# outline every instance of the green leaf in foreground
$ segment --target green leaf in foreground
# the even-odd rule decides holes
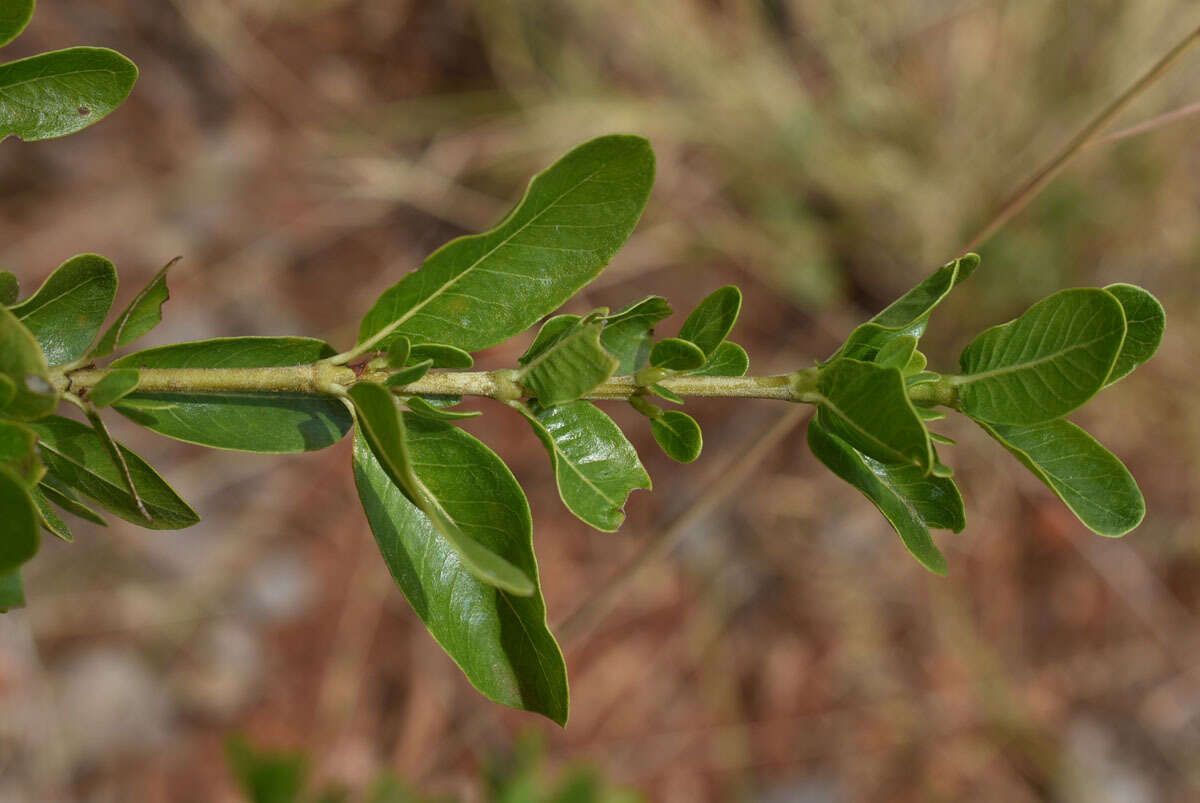
[[[115,268],[109,260],[94,254],[81,254],[66,260],[50,275],[34,295],[12,308],[12,312],[37,339],[49,366],[59,365],[80,358],[92,343],[111,307],[117,290],[117,276]]]
[[[76,495],[68,488],[52,476],[45,476],[38,488],[38,492],[46,499],[66,511],[80,518],[101,526],[107,526],[107,522],[101,515],[80,501]]]
[[[25,599],[22,581],[18,570],[14,569],[6,572],[0,572],[0,614],[12,609],[23,607],[25,603]]]
[[[666,338],[655,343],[652,348],[649,359],[650,364],[656,367],[674,371],[687,371],[701,368],[705,363],[707,359],[705,352],[698,346],[690,341],[680,338]]]
[[[105,48],[76,47],[41,54],[0,65],[0,140],[12,134],[27,142],[67,135],[97,122],[111,112],[127,97],[137,78],[137,67],[120,53]]]
[[[698,423],[688,415],[680,411],[668,410],[651,419],[651,428],[653,436],[666,455],[677,462],[688,463],[698,459],[702,449],[702,434]]]
[[[516,380],[545,406],[564,403],[580,398],[611,377],[618,367],[618,359],[605,350],[599,341],[604,323],[590,316],[571,325],[548,344],[542,343],[535,356],[528,360],[518,372]]]
[[[33,496],[39,515],[41,526],[49,532],[65,542],[73,542],[73,535],[69,528],[57,514],[39,490],[33,490]]]
[[[960,358],[963,374],[949,379],[957,387],[963,411],[973,418],[993,423],[1028,425],[1059,418],[1082,405],[1103,387],[1122,348],[1126,329],[1123,307],[1111,293],[1093,287],[1062,290],[1037,303],[1016,320],[985,330],[966,347]]]
[[[50,383],[48,369],[37,341],[8,308],[0,307],[0,378],[6,380],[0,388],[0,394],[8,398],[3,406],[5,415],[18,420],[25,420],[37,418],[50,412],[58,405],[58,394]]]
[[[487,233],[456,239],[434,252],[421,267],[384,292],[363,320],[358,342],[378,345],[394,334],[403,334],[415,342],[442,342],[473,352],[507,340],[557,308],[599,274],[633,230],[647,200],[654,176],[654,157],[648,141],[637,136],[613,135],[597,138],[578,147],[533,179],[523,199],[504,221]]]
[[[630,493],[637,488],[650,489],[651,482],[639,459],[635,449],[612,419],[589,401],[578,401],[547,408],[529,408],[523,405],[517,407],[528,421],[550,456],[560,497],[571,512],[583,521],[596,529],[609,532],[617,530],[624,519],[623,507]]]
[[[166,280],[167,273],[181,258],[177,257],[166,264],[124,309],[100,339],[89,354],[90,358],[97,359],[108,355],[117,349],[135,341],[156,327],[162,321],[162,305],[170,298]]]
[[[85,424],[58,416],[49,416],[27,424],[38,434],[40,451],[49,473],[54,479],[94,500],[101,506],[118,516],[141,526],[153,529],[181,529],[196,523],[200,518],[143,459],[123,446],[117,443],[128,469],[129,476],[150,517],[148,521],[141,513],[136,500],[126,488],[122,470],[114,462],[101,436]]]
[[[437,343],[420,343],[410,347],[410,360],[415,361],[432,360],[433,367],[451,369],[470,369],[474,363],[472,356],[467,352],[454,346]]]
[[[698,346],[708,358],[730,333],[741,309],[742,297],[740,290],[735,286],[729,285],[718,289],[705,298],[688,317],[681,328],[679,337]]]
[[[35,4],[34,0],[5,0],[0,6],[0,47],[8,44],[22,32],[28,24],[32,17]]]
[[[263,392],[137,392],[119,401],[114,408],[141,425],[172,438],[217,448],[265,453],[291,453],[321,449],[336,443],[351,427],[351,417],[343,404],[335,399],[307,393]],[[234,337],[184,343],[143,350],[113,361],[113,368],[254,368],[310,364],[334,354],[330,346],[319,340],[294,337]]]
[[[941,303],[956,285],[970,276],[980,262],[977,254],[969,253],[946,264],[872,318],[871,322],[888,328],[901,329],[917,326],[918,330],[914,334],[919,337],[923,332],[929,315],[936,306]]]
[[[1069,421],[1060,419],[1029,426],[989,425],[981,422],[982,427],[1051,489],[1088,528],[1101,535],[1114,537],[1123,535],[1139,525],[1145,514],[1144,499],[1133,477],[1119,459],[1083,430]]]
[[[1106,383],[1110,385],[1122,379],[1153,356],[1162,340],[1165,327],[1165,311],[1159,301],[1150,293],[1142,288],[1128,284],[1114,284],[1103,288],[1118,300],[1124,311],[1127,325],[1126,336],[1120,352]]]
[[[6,306],[10,306],[16,302],[19,296],[19,283],[16,276],[10,271],[4,270],[0,272],[0,305]]]
[[[402,416],[390,392],[376,384],[361,382],[352,386],[348,392],[357,412],[359,427],[379,462],[392,480],[421,511],[441,535],[457,552],[464,567],[481,581],[518,595],[530,595],[535,589],[532,580],[519,568],[464,531],[455,519],[454,512],[443,502],[471,496],[472,488],[461,479],[450,487],[442,485],[427,486],[414,470],[409,454],[405,421],[421,420],[420,416]],[[471,465],[464,464],[457,467],[469,476]]]
[[[35,485],[44,474],[44,468],[41,463],[36,448],[36,434],[30,429],[18,423],[0,419],[0,467],[6,467],[27,485]]]
[[[836,475],[862,492],[880,511],[900,536],[906,548],[922,565],[937,574],[944,575],[947,570],[946,560],[929,533],[929,527],[950,529],[959,533],[965,526],[962,498],[953,482],[947,478],[922,475],[919,469],[910,465],[886,465],[864,455],[823,428],[818,421],[813,420],[808,423],[807,442],[814,456]]]
[[[708,358],[703,366],[687,373],[692,375],[736,377],[744,376],[749,369],[749,358],[744,348],[737,344],[730,341],[723,341]]]
[[[671,314],[672,309],[666,299],[658,296],[649,296],[633,303],[606,317],[600,343],[619,360],[618,373],[633,374],[645,364],[651,348],[654,326]]]
[[[110,406],[131,393],[137,388],[139,381],[138,371],[131,369],[116,369],[107,375],[92,387],[87,396],[88,401],[96,408],[102,408]]]
[[[481,411],[450,411],[434,405],[420,396],[413,396],[404,399],[404,404],[415,414],[427,418],[448,421],[468,419],[482,415]]]
[[[39,532],[40,518],[29,488],[19,477],[4,467],[0,467],[0,573],[12,571],[36,554],[40,541]]]
[[[432,368],[433,364],[432,358],[403,368],[391,374],[385,381],[385,385],[392,387],[402,387],[417,381],[423,377]]]
[[[517,597],[478,580],[464,565],[458,552],[436,530],[429,519],[397,487],[362,438],[355,438],[354,462],[355,482],[372,530],[393,577],[431,634],[480,692],[493,701],[542,714],[561,725],[568,719],[568,694],[565,664],[558,646],[547,627],[545,604],[538,588],[532,596]],[[518,567],[537,583],[537,567],[532,544],[532,522],[524,493],[503,462],[478,440],[451,425],[406,416],[411,465],[420,480],[442,496],[447,510],[470,536]]]

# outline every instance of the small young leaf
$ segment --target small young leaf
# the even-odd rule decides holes
[[[584,319],[565,331],[524,364],[517,374],[517,381],[534,395],[543,407],[577,400],[607,380],[617,370],[618,360],[601,346],[600,340],[603,324],[598,320]]]
[[[403,401],[410,411],[417,415],[435,420],[452,421],[473,418],[483,414],[478,411],[450,411],[435,406],[420,396],[411,396]]]
[[[943,301],[952,289],[971,274],[979,264],[978,254],[969,253],[943,266],[872,318],[871,322],[893,329],[905,329],[916,325],[919,330],[912,333],[919,337],[924,331],[924,327],[932,310]]]
[[[322,449],[335,443],[350,429],[351,419],[346,407],[335,399],[307,393],[257,392],[135,392],[116,403],[114,409],[141,425],[169,437],[216,448],[266,453],[290,453]],[[334,354],[333,349],[320,340],[294,337],[233,337],[183,343],[139,351],[112,362],[112,368],[255,368],[310,364]]]
[[[1162,340],[1165,326],[1165,312],[1160,302],[1146,290],[1130,284],[1112,284],[1103,289],[1116,297],[1124,311],[1127,325],[1126,336],[1119,355],[1105,385],[1111,385],[1129,374],[1138,366],[1147,361],[1153,356]]]
[[[27,142],[67,135],[99,121],[119,105],[127,96],[135,83],[138,72],[134,64],[117,52],[105,48],[77,47],[41,54],[0,65],[0,140],[12,134]]]
[[[1051,489],[1088,528],[1101,535],[1112,537],[1121,536],[1135,528],[1143,519],[1145,512],[1144,500],[1135,480],[1120,460],[1082,429],[1066,420],[1059,419],[1032,426],[989,425],[981,422],[982,427]]]
[[[875,357],[874,362],[879,365],[886,367],[895,367],[903,373],[912,360],[917,348],[918,341],[915,336],[905,335],[891,339],[881,347]]]
[[[49,381],[49,371],[37,341],[8,308],[0,307],[0,374],[6,381],[0,389],[8,401],[2,406],[6,417],[18,420],[27,420],[41,417],[56,408],[59,396]]]
[[[142,515],[135,500],[126,488],[120,467],[115,464],[102,439],[93,429],[79,422],[58,416],[49,416],[27,424],[38,434],[40,451],[50,475],[63,484],[84,494],[112,513],[133,523],[152,529],[181,529],[196,523],[200,518],[149,465],[133,452],[117,443],[130,477],[150,517],[148,522]]]
[[[117,273],[111,262],[96,254],[82,254],[67,260],[52,273],[34,295],[12,308],[13,313],[38,341],[48,364],[54,366],[75,360],[84,354],[93,341],[112,305],[117,287]]]
[[[949,379],[957,386],[964,413],[975,419],[995,423],[1026,425],[1057,419],[1082,405],[1103,387],[1121,350],[1127,328],[1121,303],[1107,291],[1091,288],[1062,290],[1035,304],[1017,320],[985,330],[968,345],[960,358],[963,374]]]
[[[107,526],[107,522],[99,513],[80,501],[72,491],[51,475],[46,475],[38,486],[38,492],[47,500],[73,515],[100,526]]]
[[[10,271],[5,270],[0,272],[0,306],[10,306],[17,302],[19,295],[19,283],[16,276]]]
[[[925,422],[941,420],[947,417],[946,413],[939,410],[917,406],[915,408],[919,418]]]
[[[390,387],[402,387],[417,381],[423,377],[432,367],[433,363],[432,359],[427,359],[423,361],[406,367],[399,370],[392,374],[386,379],[384,384]]]
[[[723,341],[708,358],[705,364],[699,368],[686,373],[692,375],[737,377],[744,376],[749,369],[749,358],[744,348],[737,344],[730,341]]]
[[[359,495],[379,548],[396,582],[431,634],[480,692],[495,702],[542,714],[562,725],[569,711],[566,669],[558,646],[547,627],[545,605],[539,588],[531,596],[517,597],[483,583],[467,570],[460,556],[390,478],[363,438],[354,438],[354,473]],[[532,520],[523,491],[502,461],[478,440],[452,425],[406,416],[412,469],[427,487],[436,489],[448,511],[474,539],[517,566],[537,583],[537,566],[532,543]]]
[[[919,351],[914,351],[911,356],[908,362],[903,368],[902,373],[907,377],[915,375],[923,372],[927,365],[927,359],[925,355]]]
[[[393,368],[402,368],[406,366],[410,360],[411,354],[411,342],[406,337],[400,336],[393,339],[389,345],[386,354],[386,362],[388,367]],[[432,367],[432,359],[431,358],[430,363]]]
[[[4,467],[0,466],[0,573],[10,572],[36,555],[40,541],[39,532],[40,518],[29,488],[20,478]]]
[[[117,349],[135,341],[156,327],[162,321],[162,306],[170,298],[166,280],[167,273],[181,258],[176,257],[167,263],[125,308],[96,344],[88,356],[94,360],[107,356]]]
[[[866,455],[887,464],[907,464],[917,466],[925,474],[933,467],[933,454],[927,431],[909,399],[899,370],[843,357],[823,368],[818,377],[818,416],[823,427]]]
[[[688,463],[698,459],[702,449],[702,434],[699,426],[695,420],[686,414],[679,411],[666,411],[651,420],[651,428],[653,436],[666,455],[677,462]]]
[[[740,312],[742,297],[740,290],[735,286],[730,285],[718,289],[705,298],[688,317],[681,328],[679,338],[686,340],[698,346],[707,357],[713,353],[729,334]]]
[[[65,542],[74,542],[73,535],[69,528],[51,507],[46,499],[39,490],[35,489],[32,495],[38,511],[41,525],[44,529]]]
[[[664,386],[658,383],[647,386],[647,390],[659,397],[675,404],[681,405],[685,404],[685,399]]]
[[[944,528],[959,532],[964,528],[965,522],[962,498],[953,482],[947,478],[921,475],[920,469],[909,465],[888,465],[867,457],[823,428],[817,420],[811,420],[808,425],[807,441],[811,452],[836,475],[862,492],[880,511],[900,536],[906,548],[921,564],[934,573],[944,575],[947,570],[946,560],[929,533],[929,527]]]
[[[0,7],[0,48],[8,44],[20,34],[28,24],[33,15],[35,0],[6,0]]]
[[[528,596],[536,590],[533,582],[523,571],[464,532],[444,505],[437,488],[431,488],[424,485],[412,467],[408,451],[405,417],[401,414],[391,393],[379,385],[361,381],[347,391],[357,412],[358,425],[378,460],[392,480],[425,515],[458,554],[467,570],[482,581],[517,595]],[[469,488],[456,488],[469,492]]]
[[[0,573],[0,613],[4,613],[12,609],[25,606],[25,598],[21,579],[18,569]]]
[[[651,348],[653,331],[656,324],[670,315],[673,310],[665,299],[657,296],[649,296],[626,306],[605,319],[601,342],[605,349],[619,359],[618,374],[633,374],[645,364]]]
[[[702,367],[707,359],[705,352],[698,346],[690,341],[679,338],[666,338],[655,343],[652,348],[649,359],[650,364],[656,367],[674,371],[687,371]]]
[[[578,147],[533,179],[521,203],[495,228],[487,233],[456,239],[434,252],[420,268],[383,293],[361,323],[359,343],[385,343],[391,334],[404,334],[416,342],[442,342],[473,352],[507,340],[559,306],[597,276],[628,237],[644,208],[654,177],[654,157],[648,141],[638,136],[614,135],[597,138]]]
[[[533,341],[524,354],[518,358],[518,363],[523,366],[537,357],[568,332],[574,330],[582,319],[580,315],[564,314],[551,317],[543,323]]]
[[[525,416],[550,456],[560,497],[571,512],[583,521],[596,529],[609,532],[617,530],[624,519],[623,506],[634,489],[651,487],[651,482],[634,448],[611,418],[590,402],[577,401],[548,408],[531,408],[521,405],[517,409]]]
[[[45,470],[36,452],[36,434],[26,427],[11,421],[0,420],[0,466],[5,466],[28,486],[33,486],[44,476]]]
[[[432,360],[433,368],[462,369],[469,369],[475,364],[471,355],[467,352],[454,346],[437,343],[420,343],[411,347],[410,360],[415,361]]]
[[[102,408],[110,406],[131,393],[137,388],[139,381],[138,371],[133,369],[118,369],[111,372],[92,387],[87,396],[88,401],[96,408]]]
[[[956,441],[946,436],[930,431],[930,439],[935,443],[947,445],[955,445]]]

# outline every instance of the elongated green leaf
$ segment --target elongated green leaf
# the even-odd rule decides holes
[[[663,385],[657,383],[652,385],[647,386],[647,390],[659,397],[675,404],[682,405],[686,403],[684,398]]]
[[[109,355],[116,349],[132,343],[156,327],[162,321],[162,306],[169,298],[169,291],[166,282],[167,273],[181,258],[177,257],[167,263],[124,309],[100,339],[90,353],[89,357],[96,359]]]
[[[1124,535],[1141,523],[1145,513],[1144,499],[1134,479],[1120,460],[1083,430],[1069,421],[1060,419],[1030,426],[980,425],[1052,490],[1087,527],[1098,534],[1113,537]]]
[[[49,365],[58,365],[80,358],[92,343],[112,305],[117,287],[117,273],[111,262],[96,254],[82,254],[67,260],[52,273],[34,295],[12,308],[12,312],[36,338]]]
[[[666,455],[677,462],[688,463],[697,459],[701,452],[703,443],[701,430],[697,422],[686,414],[679,411],[669,410],[651,419],[651,428],[653,436]]]
[[[894,367],[904,372],[908,367],[916,351],[918,341],[916,337],[909,335],[892,338],[880,348],[873,362],[886,367]]]
[[[4,467],[0,466],[0,573],[5,573],[13,570],[36,554],[40,541],[39,533],[40,519],[36,506],[29,489],[23,480]]]
[[[73,542],[74,538],[70,529],[57,514],[39,490],[35,489],[31,494],[38,510],[41,526],[48,532],[66,542]]]
[[[740,290],[735,286],[730,285],[718,289],[705,298],[688,317],[681,328],[679,337],[695,344],[703,351],[706,357],[710,356],[725,339],[733,328],[741,308],[742,298]]]
[[[544,321],[533,341],[524,354],[518,358],[518,363],[523,366],[535,359],[567,333],[576,329],[582,319],[580,315],[564,314],[551,317]]]
[[[709,357],[705,364],[698,369],[688,372],[692,375],[737,377],[745,375],[749,369],[749,358],[744,348],[737,344],[730,341],[723,341]]]
[[[390,334],[406,334],[414,343],[430,341],[447,343],[472,352],[503,342],[560,306],[600,272],[631,233],[643,209],[654,178],[654,158],[648,142],[639,137],[612,134],[578,146],[533,180],[520,204],[504,221],[488,233],[456,239],[433,253],[420,268],[386,291],[366,316],[360,329],[359,342],[385,342]]]
[[[432,360],[433,367],[437,368],[460,369],[470,369],[474,363],[472,356],[467,352],[454,346],[436,343],[422,343],[410,347],[410,360],[415,361]]]
[[[25,599],[22,581],[18,570],[15,569],[7,572],[0,572],[0,614],[12,609],[23,607],[25,603]]]
[[[392,387],[402,387],[417,381],[425,375],[432,367],[433,363],[432,359],[428,359],[421,362],[406,367],[397,371],[389,376],[385,381],[386,385]]]
[[[38,487],[38,492],[47,500],[73,515],[100,526],[107,526],[107,522],[99,513],[80,501],[76,495],[68,488],[51,475],[46,475]]]
[[[102,507],[122,518],[149,529],[181,529],[196,523],[200,518],[143,459],[123,446],[117,444],[128,468],[129,475],[151,519],[143,518],[135,500],[126,488],[120,467],[114,463],[100,435],[83,423],[57,416],[49,416],[28,424],[38,435],[41,454],[49,472],[56,480],[94,500]]]
[[[933,466],[933,451],[925,427],[909,399],[899,370],[843,357],[823,368],[818,377],[818,415],[822,426],[864,454],[885,463],[915,465],[927,474]]]
[[[19,296],[19,283],[16,276],[10,271],[4,270],[0,272],[0,305],[5,306],[10,306],[16,302]]]
[[[345,406],[335,399],[307,393],[262,392],[137,392],[123,398],[114,408],[141,425],[172,438],[217,448],[265,453],[290,453],[323,449],[338,441],[351,427],[351,418]],[[335,353],[325,342],[307,338],[281,337],[239,337],[190,342],[144,350],[113,361],[113,368],[213,368],[236,369],[311,364]]]
[[[101,408],[108,407],[136,390],[139,382],[139,375],[137,370],[131,369],[117,369],[107,375],[91,389],[87,396],[88,400],[94,407]]]
[[[124,56],[110,49],[91,47],[75,47],[41,54],[0,65],[0,140],[12,134],[27,142],[67,135],[99,121],[113,110],[127,97],[137,78],[137,68]]]
[[[946,560],[929,533],[929,527],[946,528],[958,532],[965,526],[962,498],[953,482],[947,478],[923,476],[918,468],[910,465],[886,465],[864,455],[822,427],[818,421],[812,419],[808,425],[807,442],[814,456],[836,475],[862,492],[879,510],[900,536],[906,548],[921,564],[934,573],[944,575],[947,570]]]
[[[1017,320],[983,331],[961,354],[962,375],[949,380],[958,387],[963,411],[973,418],[987,422],[1026,425],[1059,418],[1082,405],[1103,387],[1122,348],[1126,327],[1122,306],[1112,294],[1100,289],[1082,288],[1060,291],[1035,304]]]
[[[404,402],[411,412],[420,416],[437,420],[450,421],[474,418],[483,414],[478,411],[452,411],[435,406],[420,396],[414,396],[405,398]]]
[[[700,347],[688,340],[677,338],[666,338],[655,343],[652,348],[649,359],[650,365],[672,371],[686,371],[701,368],[707,360],[706,354]]]
[[[1138,366],[1147,361],[1154,355],[1163,337],[1165,326],[1165,311],[1157,299],[1146,290],[1131,284],[1112,284],[1103,289],[1116,297],[1124,311],[1127,325],[1126,336],[1116,362],[1105,385],[1111,385],[1129,374]]]
[[[666,300],[658,296],[649,296],[632,303],[606,318],[601,336],[601,345],[619,360],[618,373],[633,374],[646,363],[651,349],[653,332],[656,324],[670,315],[673,310]]]
[[[379,461],[393,481],[428,518],[441,535],[456,551],[467,569],[481,581],[518,595],[530,595],[536,590],[531,579],[510,562],[464,532],[449,510],[444,506],[436,488],[428,488],[416,474],[410,461],[405,423],[393,396],[382,386],[360,381],[347,391],[356,408],[359,427]]]
[[[37,341],[8,308],[0,307],[0,375],[7,380],[2,391],[8,400],[4,406],[5,415],[16,420],[28,420],[47,414],[57,406],[58,396],[50,382],[48,369]]]
[[[565,403],[580,398],[611,377],[618,367],[618,360],[602,347],[600,340],[603,324],[589,316],[564,331],[552,342],[543,346],[532,359],[528,360],[518,372],[516,380],[545,406]]]
[[[969,276],[979,264],[978,254],[969,253],[946,264],[872,318],[871,322],[894,329],[904,329],[919,323],[920,329],[913,333],[919,337],[924,332],[924,325],[933,309],[940,304],[954,287]]]
[[[465,567],[459,554],[437,531],[430,520],[397,487],[362,438],[355,438],[354,464],[355,482],[372,530],[393,577],[428,630],[479,691],[493,701],[542,714],[563,725],[569,712],[566,670],[560,649],[547,628],[545,606],[539,589],[532,596],[518,597],[481,582]],[[411,465],[425,486],[436,491],[449,512],[470,536],[518,567],[536,583],[538,574],[532,543],[532,522],[524,493],[503,462],[478,440],[451,425],[406,416]]]
[[[0,47],[8,44],[20,34],[28,24],[32,16],[35,4],[34,0],[5,0],[0,6]]]
[[[651,487],[651,482],[639,459],[635,449],[612,419],[590,402],[578,401],[547,408],[519,407],[550,456],[560,497],[571,512],[597,530],[616,531],[624,519],[623,507],[634,489]]]

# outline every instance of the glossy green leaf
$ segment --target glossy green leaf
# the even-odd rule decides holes
[[[22,607],[26,604],[22,582],[18,569],[0,573],[0,614],[12,609]]]
[[[990,425],[981,423],[982,427],[1050,488],[1087,527],[1098,534],[1113,537],[1124,535],[1141,523],[1145,513],[1144,499],[1133,477],[1119,459],[1083,430],[1069,421],[1060,419],[1029,426]]]
[[[103,335],[89,354],[90,358],[97,359],[109,355],[118,348],[128,345],[155,328],[162,321],[162,306],[169,298],[169,291],[166,282],[167,272],[179,261],[180,257],[176,257],[166,264],[126,307]]]
[[[181,529],[196,523],[200,518],[143,459],[123,446],[118,445],[132,481],[150,517],[148,522],[141,514],[136,501],[126,489],[120,468],[114,462],[101,436],[91,428],[79,422],[57,416],[50,416],[28,424],[38,435],[41,454],[49,472],[56,480],[90,498],[115,515],[139,525],[153,529]]]
[[[107,522],[99,513],[80,501],[72,491],[51,475],[47,475],[38,486],[38,491],[47,501],[51,502],[66,511],[80,518],[100,526],[107,526]]]
[[[351,417],[343,404],[335,399],[306,393],[208,392],[175,393],[138,391],[122,399],[114,408],[141,425],[172,438],[217,448],[267,453],[290,453],[323,449],[338,441],[351,427]],[[333,355],[333,350],[321,340],[294,337],[236,337],[184,343],[139,351],[112,362],[113,368],[253,368],[309,364]]]
[[[953,482],[947,478],[924,476],[917,467],[909,465],[890,465],[871,459],[825,429],[815,419],[808,423],[807,441],[813,455],[836,475],[862,492],[879,510],[900,536],[906,548],[921,564],[936,574],[943,575],[947,572],[946,560],[929,533],[929,527],[950,529],[957,532],[965,527],[965,519],[962,498]]]
[[[139,374],[137,370],[131,369],[117,369],[107,375],[92,387],[87,395],[87,399],[95,408],[102,408],[110,406],[136,390],[139,382]]]
[[[36,338],[49,365],[58,365],[80,358],[92,343],[112,305],[117,287],[117,273],[111,262],[96,254],[82,254],[67,260],[52,273],[34,295],[12,308],[12,312]]]
[[[16,302],[19,296],[19,283],[17,277],[10,271],[5,270],[0,272],[0,305],[6,306],[10,306]]]
[[[737,344],[730,341],[723,341],[708,358],[705,364],[698,369],[688,372],[692,375],[737,377],[744,376],[749,369],[749,358],[744,348]]]
[[[649,359],[650,365],[672,371],[688,371],[702,367],[707,360],[706,354],[700,347],[688,340],[680,338],[666,338],[655,343],[652,348]]]
[[[730,333],[741,309],[742,297],[740,290],[735,286],[730,285],[718,289],[705,298],[688,317],[681,328],[679,337],[698,346],[707,357],[712,354]]]
[[[2,393],[9,398],[4,407],[5,416],[19,420],[27,420],[40,417],[55,409],[59,397],[50,382],[48,369],[37,341],[9,309],[0,306],[0,375],[7,380]]]
[[[1122,306],[1112,294],[1100,289],[1082,288],[1060,291],[1033,305],[1027,312],[1014,321],[985,330],[970,343],[960,357],[963,374],[949,379],[957,387],[963,411],[973,418],[993,423],[1028,425],[1059,418],[1082,405],[1103,387],[1122,348],[1126,327]]]
[[[381,386],[361,381],[347,391],[355,406],[359,427],[377,458],[392,480],[425,515],[442,536],[457,552],[463,566],[481,581],[518,595],[530,595],[536,590],[533,582],[521,569],[488,548],[487,542],[481,542],[466,533],[455,519],[453,505],[472,489],[461,479],[450,486],[425,484],[416,472],[410,459],[405,423],[421,417],[402,415],[392,394]],[[469,475],[471,466],[465,463],[457,468]]]
[[[29,488],[20,478],[5,467],[0,466],[0,573],[9,572],[28,560],[37,552],[40,541],[39,531],[40,518]]]
[[[474,360],[468,352],[451,345],[436,343],[421,343],[412,346],[410,350],[410,360],[415,361],[432,360],[433,368],[462,369],[470,369],[474,364]]]
[[[53,535],[66,542],[73,542],[73,535],[69,527],[58,515],[38,489],[31,492],[38,511],[41,526]]]
[[[888,464],[906,464],[918,466],[925,474],[933,467],[933,454],[927,431],[909,399],[899,370],[843,357],[823,368],[818,377],[818,392],[813,400],[818,406],[818,416],[823,427],[866,455]]]
[[[386,363],[389,368],[403,368],[409,363],[411,355],[411,342],[406,337],[400,336],[392,339],[386,351]],[[432,366],[432,359],[429,364]]]
[[[416,343],[429,341],[447,343],[472,352],[503,342],[555,309],[598,275],[631,233],[645,205],[654,177],[654,159],[649,143],[638,136],[612,135],[592,140],[574,149],[534,179],[516,209],[491,232],[454,240],[433,253],[421,267],[385,292],[365,317],[359,332],[359,342],[385,342],[390,334],[404,334]]]
[[[543,346],[518,371],[516,380],[545,406],[549,406],[573,401],[585,395],[612,376],[618,367],[618,360],[602,347],[600,340],[603,323],[589,316],[564,331],[550,343]]]
[[[8,44],[22,32],[31,20],[35,4],[35,0],[5,0],[0,5],[0,47]]]
[[[518,358],[518,363],[523,366],[537,357],[565,334],[577,327],[582,319],[580,315],[564,314],[551,317],[544,321],[533,341],[523,355]]]
[[[519,407],[550,456],[560,497],[571,512],[583,521],[596,529],[609,532],[617,530],[624,519],[623,509],[628,496],[637,488],[651,488],[651,482],[639,459],[635,449],[612,419],[589,401],[577,401],[548,408]]]
[[[452,421],[473,418],[483,414],[478,411],[452,411],[435,406],[420,396],[415,396],[404,399],[404,403],[412,413],[420,416],[437,420]]]
[[[120,53],[105,48],[76,47],[41,54],[0,65],[0,140],[12,134],[27,142],[67,135],[99,121],[113,110],[127,97],[137,78],[137,67]]]
[[[653,332],[656,324],[671,314],[672,308],[664,298],[657,296],[649,296],[630,304],[605,319],[600,343],[619,360],[618,374],[633,374],[646,363],[651,349]]]
[[[1128,284],[1112,284],[1103,289],[1117,298],[1124,311],[1127,325],[1126,336],[1116,362],[1105,385],[1113,384],[1129,374],[1138,366],[1147,361],[1153,356],[1161,342],[1165,327],[1165,311],[1160,303],[1151,293],[1137,286]]]
[[[428,359],[421,362],[403,368],[390,375],[385,381],[385,385],[392,387],[402,387],[417,381],[423,377],[432,368],[433,363],[432,359]]]
[[[355,438],[354,477],[370,525],[393,577],[432,635],[480,692],[493,701],[542,714],[562,725],[569,714],[566,668],[559,648],[547,627],[545,606],[539,589],[531,596],[517,597],[479,581],[464,565],[458,552],[436,531],[431,522],[394,483],[362,438]],[[532,543],[532,522],[524,493],[503,462],[478,440],[452,425],[405,416],[412,469],[427,487],[438,489],[447,510],[473,538],[515,565],[536,582],[537,566]]]
[[[688,415],[679,411],[669,410],[651,419],[651,428],[654,438],[667,456],[681,463],[688,463],[698,459],[702,449],[702,434],[698,423]]]
[[[886,367],[893,367],[899,369],[903,374],[910,363],[916,351],[918,340],[915,336],[905,335],[891,339],[881,347],[875,357],[874,362],[879,365]]]

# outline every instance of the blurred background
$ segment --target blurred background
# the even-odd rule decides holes
[[[1191,345],[1200,335],[1200,114],[1088,146],[1032,204],[981,249],[984,265],[937,313],[923,346],[934,368],[952,370],[967,339],[1060,287],[1135,281],[1163,299],[1170,323],[1159,356],[1074,417],[1128,463],[1148,499],[1146,523],[1122,541],[1092,537],[1049,492],[980,432],[950,421],[958,447],[943,451],[967,498],[968,530],[938,536],[952,567],[946,580],[923,571],[868,502],[816,464],[780,403],[697,401],[687,407],[706,429],[703,458],[680,468],[659,454],[638,416],[612,409],[642,452],[656,490],[633,495],[620,533],[594,533],[560,506],[544,452],[515,413],[492,408],[471,427],[505,458],[529,491],[550,621],[561,621],[666,530],[677,540],[565,642],[574,706],[567,729],[485,702],[436,647],[389,578],[355,499],[347,441],[319,454],[275,457],[213,452],[167,441],[115,419],[115,433],[155,464],[205,518],[181,533],[78,526],[73,546],[50,539],[25,573],[29,608],[0,618],[0,801],[240,801],[222,749],[228,734],[307,753],[316,779],[360,790],[387,769],[427,792],[482,801],[480,768],[524,739],[541,740],[547,776],[580,761],[650,801],[1200,800],[1200,550],[1195,492],[1200,485],[1200,383]],[[1084,123],[1200,20],[1192,0],[893,0],[101,0],[41,3],[28,31],[3,53],[8,59],[75,44],[105,44],[126,53],[143,71],[128,102],[96,127],[60,141],[0,144],[0,261],[31,289],[74,252],[102,252],[121,270],[120,305],[177,253],[165,319],[145,345],[224,335],[303,333],[346,348],[371,300],[445,240],[498,221],[534,173],[585,138],[617,130],[648,135],[658,154],[658,183],[635,236],[572,310],[663,294],[683,313],[718,285],[739,283],[747,298],[733,338],[749,348],[754,373],[790,370],[829,353],[854,324],[960,251],[1003,199]],[[1128,107],[1107,134],[1200,102],[1200,49]],[[527,337],[485,353],[482,367],[511,366]]]

